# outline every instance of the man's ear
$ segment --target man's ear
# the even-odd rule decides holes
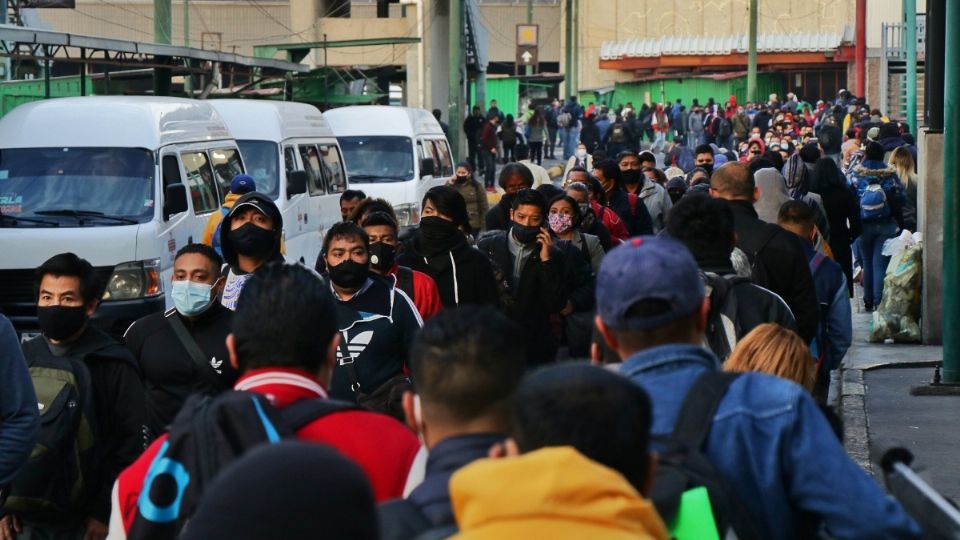
[[[404,414],[406,424],[415,434],[417,431],[417,425],[416,416],[414,410],[414,393],[411,391],[404,391],[402,398],[402,407]]]
[[[592,343],[590,349],[591,365],[602,366],[604,362],[603,359],[602,349],[598,343]]]
[[[702,333],[706,330],[708,322],[708,318],[710,310],[711,304],[709,296],[705,296],[698,311],[697,324],[697,330]]]
[[[656,473],[658,468],[657,454],[655,451],[651,451],[647,456],[646,472],[644,484],[641,494],[645,498],[651,495]]]
[[[512,221],[513,221],[514,215],[514,211],[511,207],[511,209],[509,209],[509,220]]]
[[[760,197],[760,191],[759,187],[755,187],[753,193],[753,198],[752,202],[756,203],[757,202],[759,201]]]
[[[94,300],[85,305],[85,310],[87,317],[92,317],[98,308],[100,304],[100,300]]]
[[[239,365],[236,347],[235,337],[233,333],[229,333],[226,338],[226,347],[228,352],[230,365],[235,369],[239,371]]]
[[[599,315],[595,316],[595,324],[602,338],[611,349],[619,352],[619,343],[611,329],[607,327]]]

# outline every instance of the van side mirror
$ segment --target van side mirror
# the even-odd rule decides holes
[[[166,222],[172,215],[188,211],[187,186],[182,183],[176,183],[165,186],[164,192],[163,217]]]
[[[308,179],[306,171],[301,170],[291,171],[287,173],[287,199],[291,198],[295,195],[303,194],[307,192],[307,183]]]
[[[420,160],[420,174],[421,178],[428,176],[432,176],[436,174],[435,161],[431,158],[425,158]]]

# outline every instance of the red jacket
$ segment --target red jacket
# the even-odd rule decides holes
[[[305,426],[296,433],[298,439],[330,445],[357,463],[367,474],[378,502],[402,497],[409,473],[420,446],[416,436],[401,423],[387,416],[370,412],[353,410],[334,413],[323,417]],[[327,396],[326,390],[312,377],[304,371],[282,368],[264,368],[247,372],[237,382],[234,388],[266,395],[276,407],[281,408],[300,400]],[[115,511],[121,513],[125,531],[129,531],[137,512],[137,502],[150,464],[166,439],[165,434],[153,442],[149,448],[117,478]]]
[[[403,288],[398,275],[399,269],[399,265],[395,265],[390,270],[388,274],[394,277],[395,282],[395,286],[399,286],[411,298],[421,317],[425,321],[438,314],[443,307],[437,286],[433,278],[422,272],[410,269],[406,269],[412,272],[413,290],[409,291]]]
[[[495,151],[498,145],[497,136],[497,126],[493,124],[489,120],[484,123],[481,133],[480,140],[480,147],[489,151]]]
[[[602,206],[598,201],[591,201],[591,207],[595,214],[600,214],[603,225],[607,228],[610,233],[614,245],[619,245],[620,242],[629,238],[629,233],[625,225],[616,213],[608,207]]]

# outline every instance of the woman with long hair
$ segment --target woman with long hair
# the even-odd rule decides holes
[[[527,140],[530,150],[530,159],[538,165],[542,165],[544,141],[546,137],[546,121],[542,111],[538,108],[534,108],[533,113],[527,123]]]
[[[830,225],[829,245],[834,258],[840,265],[845,275],[851,297],[853,290],[853,265],[851,244],[862,233],[859,204],[857,197],[850,188],[845,177],[833,159],[826,157],[819,159],[815,164],[812,176],[812,189],[819,193]]]
[[[912,231],[917,231],[917,209],[918,177],[915,171],[915,163],[912,155],[906,146],[902,146],[893,150],[888,164],[895,168],[898,175],[905,189],[906,199],[903,206],[903,228]]]

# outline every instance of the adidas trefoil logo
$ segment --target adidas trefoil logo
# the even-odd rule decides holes
[[[211,367],[219,374],[223,374],[220,368],[222,366],[223,362],[222,360],[217,360],[215,356],[211,358],[210,363]]]

